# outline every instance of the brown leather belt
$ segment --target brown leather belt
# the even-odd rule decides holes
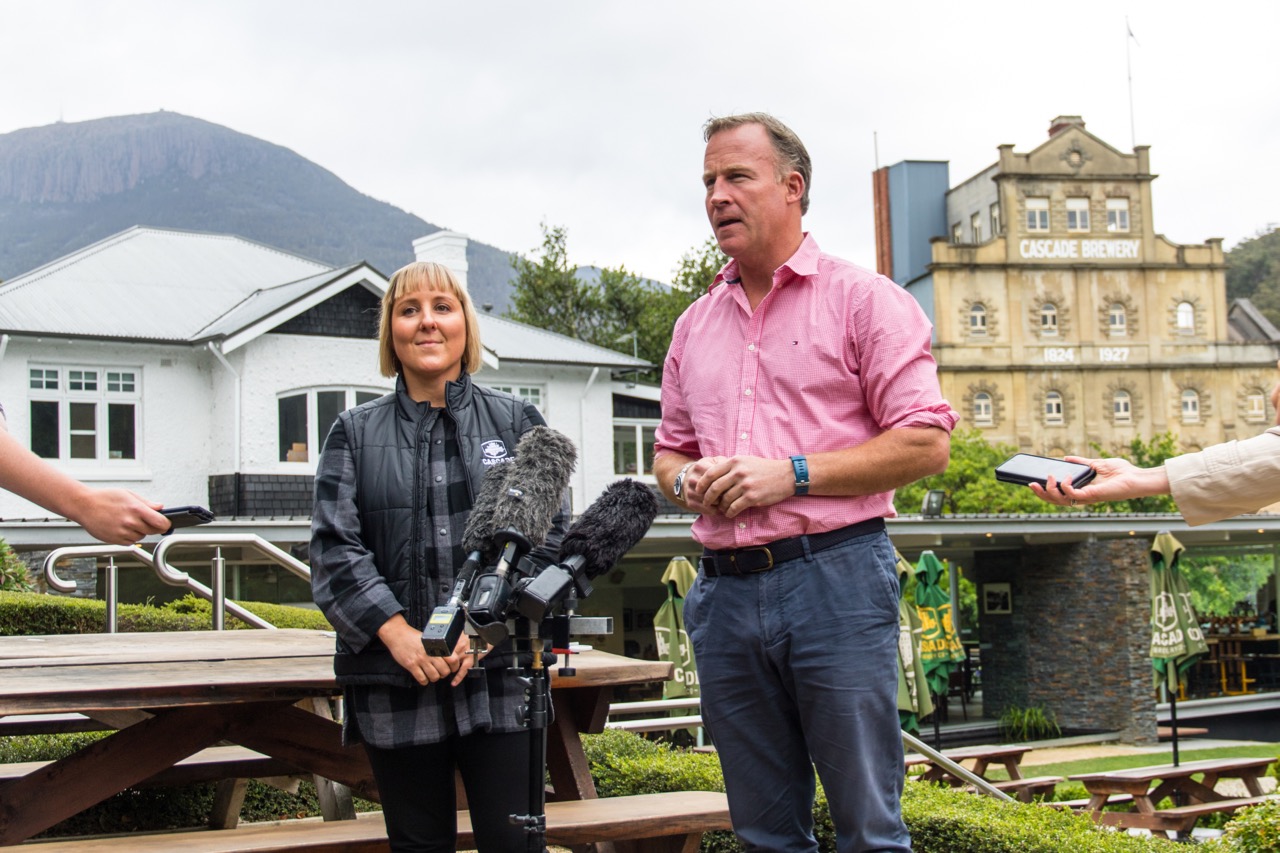
[[[725,575],[745,575],[767,571],[779,564],[803,556],[805,552],[804,535],[776,541],[762,546],[738,549],[705,550],[699,561],[700,568],[709,578]],[[807,536],[809,553],[816,553],[839,544],[853,538],[885,530],[884,519],[877,517],[830,531]]]

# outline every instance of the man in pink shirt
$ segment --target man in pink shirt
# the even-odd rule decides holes
[[[677,322],[665,366],[654,472],[666,495],[699,513],[692,532],[705,549],[684,612],[699,669],[703,716],[721,757],[735,832],[750,851],[817,851],[811,820],[816,766],[828,799],[841,852],[911,850],[899,805],[904,772],[896,702],[899,585],[883,518],[893,516],[892,489],[946,469],[956,414],[941,396],[930,349],[931,326],[913,298],[890,280],[823,253],[800,225],[809,201],[810,159],[799,137],[771,115],[753,113],[710,120],[704,128],[706,211],[719,245],[732,260]]]

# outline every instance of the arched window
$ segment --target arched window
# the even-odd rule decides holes
[[[975,423],[981,425],[991,425],[993,421],[993,412],[992,399],[990,394],[985,392],[980,392],[974,396],[973,407],[973,415]]]
[[[1196,423],[1200,421],[1200,400],[1198,392],[1192,389],[1187,389],[1182,391],[1181,396],[1181,414],[1183,423]]]
[[[1184,301],[1178,304],[1176,310],[1176,327],[1179,332],[1183,334],[1193,334],[1195,329],[1195,309],[1192,303]]]
[[[1056,305],[1052,303],[1044,303],[1041,308],[1040,316],[1041,334],[1044,336],[1056,336],[1058,333],[1058,311]]]
[[[1266,415],[1266,407],[1265,396],[1260,389],[1254,388],[1249,391],[1246,397],[1245,414],[1246,419],[1253,421],[1259,421],[1265,419]]]
[[[1044,415],[1046,424],[1062,424],[1064,421],[1063,410],[1063,399],[1061,393],[1054,391],[1050,391],[1045,395],[1044,402]]]
[[[1114,393],[1113,398],[1113,409],[1114,423],[1132,423],[1132,402],[1130,394],[1126,391],[1120,390]]]
[[[1127,314],[1125,306],[1121,303],[1111,303],[1108,313],[1108,323],[1109,333],[1111,337],[1124,337],[1127,333]]]
[[[969,314],[969,331],[972,336],[983,336],[987,335],[988,323],[987,311],[984,305],[980,303],[975,303],[970,307]]]

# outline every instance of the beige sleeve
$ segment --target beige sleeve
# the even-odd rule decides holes
[[[1280,500],[1280,425],[1254,438],[1215,445],[1202,451],[1171,458],[1165,462],[1172,496],[1188,524],[1193,526],[1252,512]]]

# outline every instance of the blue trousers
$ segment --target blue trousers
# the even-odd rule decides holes
[[[839,853],[862,851],[910,851],[910,837],[900,815],[904,762],[897,707],[898,584],[893,547],[882,531],[780,564],[757,575],[708,577],[701,571],[685,602],[684,617],[694,649],[701,688],[702,714],[721,760],[734,830],[748,851],[817,853],[812,820],[816,770],[824,788],[837,834]]]

